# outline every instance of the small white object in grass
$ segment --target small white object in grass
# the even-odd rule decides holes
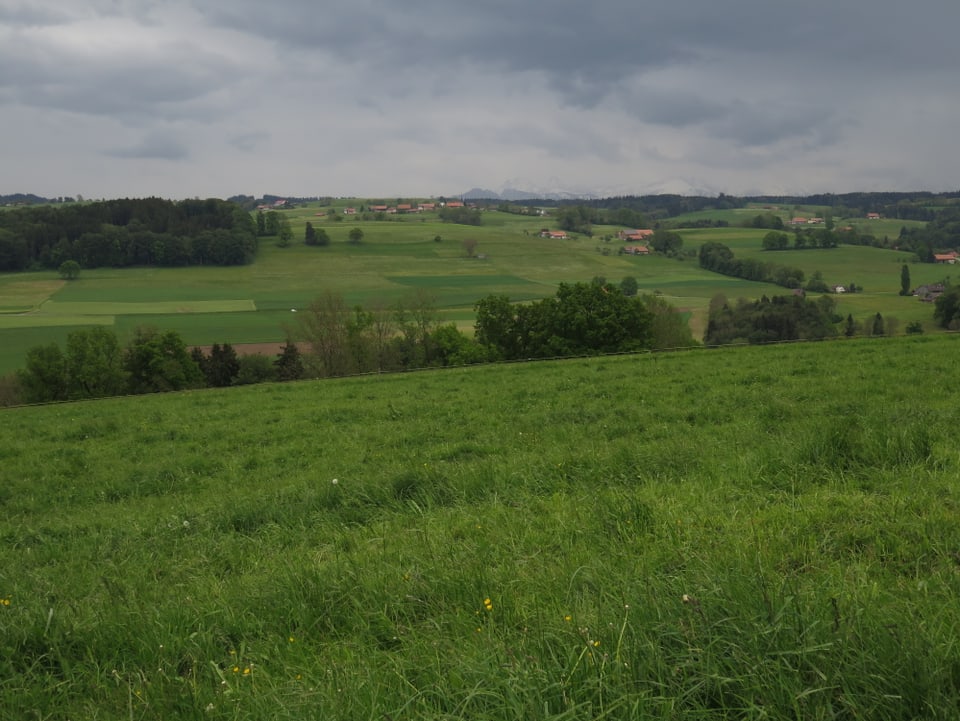
[[[294,307],[293,309],[292,307],[291,312],[296,313],[297,311]]]
[[[338,480],[337,478],[333,478],[331,482],[333,486],[338,484]]]

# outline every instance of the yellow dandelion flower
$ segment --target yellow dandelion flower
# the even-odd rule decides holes
[[[291,636],[288,637],[288,642],[290,643],[294,643],[296,639],[295,638],[295,637],[291,635]]]
[[[235,673],[239,673],[240,669],[239,666],[235,666],[232,668],[232,672]]]
[[[478,627],[475,629],[477,634],[482,632],[482,628],[480,627]]]
[[[572,621],[572,616],[568,614],[564,616],[564,621],[569,623],[570,622]]]
[[[12,601],[8,598],[4,598],[0,603],[4,606],[10,606]]]
[[[243,671],[243,675],[248,675],[251,673],[251,669],[249,667],[245,667]]]
[[[599,647],[600,645],[600,641],[598,640],[596,640],[592,642],[592,645],[595,647]]]
[[[493,606],[492,602],[490,598],[485,598],[484,601],[484,606],[487,611],[491,611],[493,610]]]

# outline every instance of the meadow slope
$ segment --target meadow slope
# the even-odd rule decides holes
[[[637,719],[960,719],[960,454],[956,434],[960,410],[952,383],[960,337],[942,335],[633,355],[350,378],[0,410],[0,710],[3,719]]]

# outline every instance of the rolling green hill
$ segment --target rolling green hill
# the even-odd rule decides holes
[[[859,718],[881,719],[954,718],[960,705],[960,563],[958,407],[949,383],[960,339],[941,335],[649,354],[362,377],[0,410],[0,539],[0,709],[4,718],[414,719]]]
[[[637,257],[618,254],[617,226],[595,226],[593,238],[575,234],[563,241],[538,237],[540,228],[555,226],[550,216],[525,216],[485,210],[481,227],[442,223],[435,213],[390,216],[385,220],[331,219],[328,206],[309,205],[281,212],[294,229],[294,243],[288,248],[277,247],[275,238],[262,238],[259,255],[251,265],[226,267],[95,269],[82,271],[78,280],[64,282],[53,272],[0,274],[0,375],[20,367],[27,349],[42,342],[63,342],[72,327],[96,324],[114,326],[123,340],[143,324],[179,331],[188,344],[208,345],[214,342],[253,343],[284,340],[291,309],[301,308],[327,290],[342,293],[350,304],[390,303],[419,288],[433,292],[442,317],[468,331],[472,326],[474,302],[492,293],[505,294],[518,302],[551,296],[560,282],[587,281],[598,275],[617,282],[630,275],[636,278],[641,292],[657,293],[689,315],[694,335],[702,338],[709,299],[720,292],[731,299],[784,293],[779,287],[720,276],[700,269],[693,258],[679,260],[656,256]],[[911,258],[908,254],[865,247],[769,254],[760,250],[764,231],[734,227],[679,231],[689,251],[712,239],[729,245],[738,256],[757,255],[823,275],[828,284],[858,283],[867,292],[839,300],[838,312],[863,320],[879,312],[907,323],[918,319],[932,331],[932,307],[898,295],[900,265]],[[302,243],[307,221],[328,232],[333,242],[327,247],[308,247]],[[913,264],[914,283],[941,281],[946,271],[940,266]],[[356,245],[348,243],[349,232],[356,227],[363,231],[363,241]],[[477,257],[467,257],[463,242],[475,240]]]

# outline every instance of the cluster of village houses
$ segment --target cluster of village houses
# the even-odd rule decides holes
[[[376,213],[382,212],[386,214],[403,214],[433,211],[443,207],[450,208],[463,208],[466,204],[460,201],[436,202],[426,202],[415,204],[398,204],[394,206],[382,204],[368,206],[368,211]],[[358,213],[358,209],[354,207],[346,207],[343,211],[345,215],[354,215]]]

